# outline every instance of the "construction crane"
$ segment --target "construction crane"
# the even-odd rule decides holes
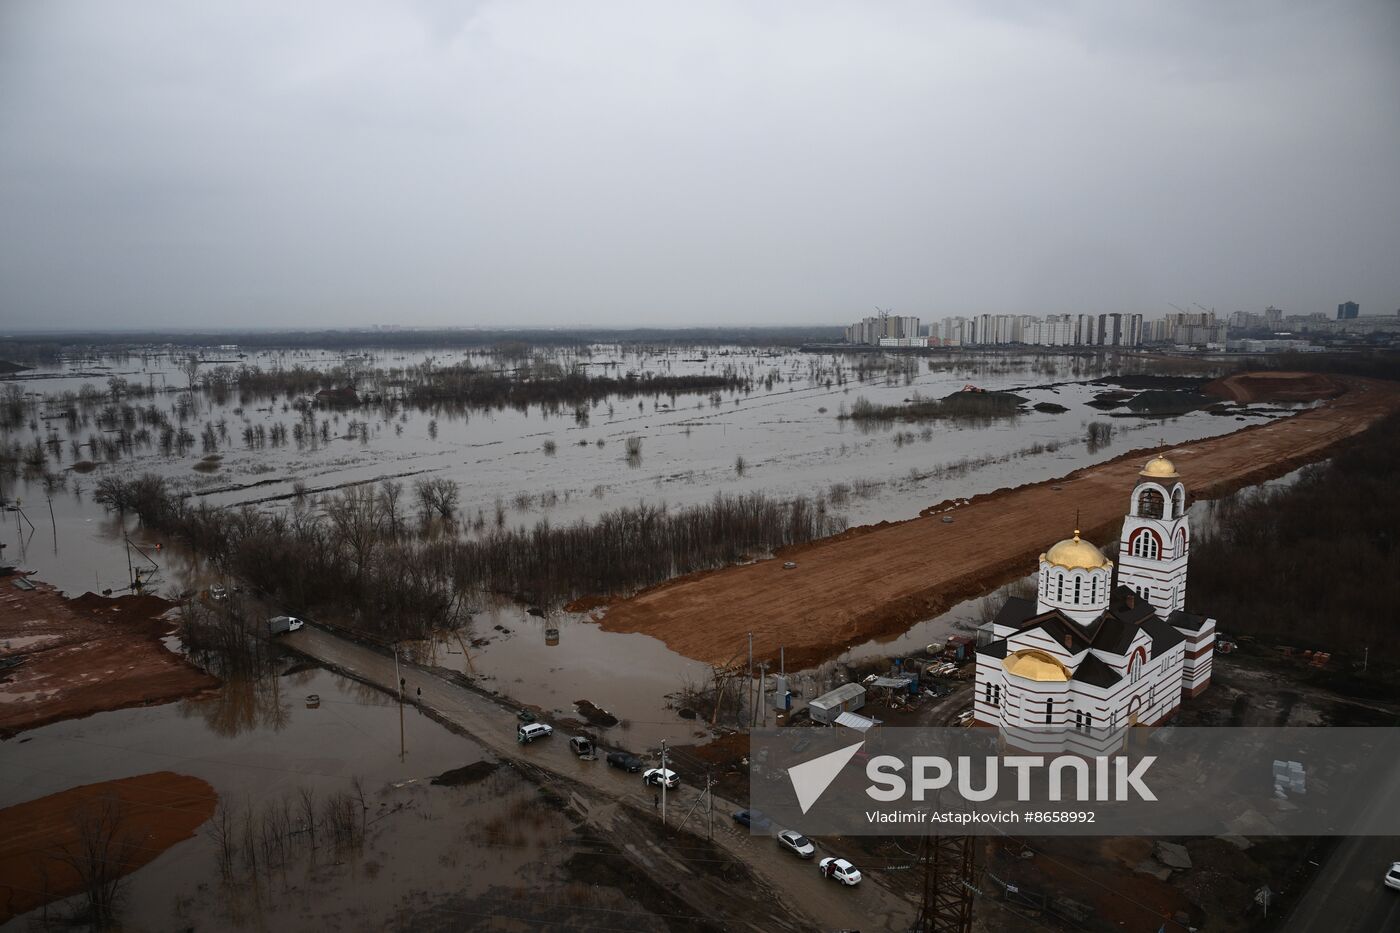
[[[1171,302],[1166,302],[1177,311],[1183,314],[1187,314],[1191,313],[1186,309]]]
[[[1215,312],[1215,308],[1207,308],[1202,305],[1198,302],[1193,302],[1194,306],[1205,312],[1213,315]]]

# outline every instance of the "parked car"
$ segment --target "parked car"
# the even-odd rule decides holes
[[[572,752],[581,758],[588,758],[590,759],[595,757],[595,750],[592,742],[589,738],[582,736],[574,736],[569,738],[569,746]]]
[[[1400,890],[1400,860],[1391,865],[1389,870],[1384,877],[1384,882],[1385,886],[1395,889]]]
[[[619,768],[630,773],[640,772],[643,767],[643,762],[639,757],[623,751],[612,751],[607,756],[607,762],[609,766]]]
[[[780,847],[787,849],[803,859],[811,859],[815,852],[815,847],[806,837],[795,831],[785,830],[777,835],[777,841]]]
[[[225,586],[221,584],[214,584],[209,587],[208,593],[211,599],[217,601],[221,601],[227,598],[228,592]]]
[[[738,824],[756,831],[763,831],[771,827],[772,823],[767,816],[756,810],[739,810],[732,814],[733,820]]]
[[[550,725],[541,723],[530,723],[518,727],[518,741],[523,744],[529,744],[534,741],[552,735],[553,730]]]
[[[828,857],[821,860],[819,864],[822,875],[837,881],[845,885],[854,886],[861,881],[861,873],[853,864],[846,860],[841,858]]]
[[[668,789],[675,789],[679,783],[679,775],[668,769],[654,768],[643,772],[643,780],[646,785],[659,786],[663,785]]]
[[[269,634],[274,635],[298,630],[303,627],[305,621],[298,618],[289,616],[276,616],[268,620]]]

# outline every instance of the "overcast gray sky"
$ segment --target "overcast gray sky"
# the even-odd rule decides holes
[[[1373,314],[1400,308],[1400,2],[1302,2],[764,2],[255,2],[0,0],[0,326],[17,327],[459,325],[645,325],[843,323],[881,306],[927,318],[982,312],[1140,311],[1152,316],[1197,301],[1220,310],[1329,311],[1348,297]]]

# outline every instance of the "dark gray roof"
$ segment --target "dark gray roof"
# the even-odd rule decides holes
[[[1019,628],[1022,624],[1036,615],[1036,601],[1014,596],[1009,597],[997,613],[993,620],[995,625]]]
[[[1115,589],[1112,599],[1110,611],[1126,622],[1139,623],[1148,617],[1155,615],[1156,610],[1149,600],[1144,597],[1137,595],[1129,588],[1125,586],[1120,586]]]
[[[1093,654],[1088,654],[1078,666],[1073,676],[1073,680],[1104,688],[1110,687],[1117,683],[1121,680],[1121,676],[1108,665]]]
[[[1023,631],[1038,627],[1045,632],[1060,645],[1073,654],[1084,651],[1091,647],[1091,640],[1080,626],[1071,620],[1058,610],[1052,611],[1036,618],[1022,628]]]
[[[1007,654],[1007,639],[999,639],[977,649],[977,654],[995,658],[1005,658]]]
[[[1185,629],[1189,631],[1199,631],[1206,621],[1208,621],[1208,617],[1186,612],[1182,610],[1174,610],[1167,618],[1167,623],[1173,627]]]
[[[1126,653],[1136,636],[1140,626],[1123,620],[1115,614],[1104,613],[1093,640],[1093,648],[1119,655]]]
[[[1175,628],[1170,624],[1154,617],[1141,624],[1141,629],[1146,632],[1152,638],[1152,656],[1155,658],[1171,648],[1185,641],[1185,637]]]

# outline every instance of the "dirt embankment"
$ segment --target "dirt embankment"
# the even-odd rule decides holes
[[[18,661],[0,672],[0,737],[7,738],[22,730],[103,711],[172,701],[218,687],[220,681],[167,650],[160,641],[172,628],[162,617],[173,605],[154,595],[133,595],[111,598],[88,593],[70,601],[49,585],[29,580],[34,589],[20,589],[15,583],[29,578],[13,575],[0,578],[0,663]]]
[[[911,625],[1034,570],[1039,553],[1071,533],[1078,512],[1084,536],[1101,544],[1117,537],[1139,469],[1156,450],[1138,450],[1062,478],[978,496],[966,504],[944,503],[926,510],[920,518],[852,529],[834,537],[781,552],[776,559],[677,578],[609,606],[601,620],[605,630],[651,634],[685,656],[721,664],[747,646],[747,633],[753,632],[755,656],[774,658],[784,645],[788,668],[813,665],[872,638],[893,637]],[[1316,377],[1347,390],[1331,402],[1289,418],[1252,426],[1225,436],[1167,449],[1193,498],[1215,498],[1284,473],[1325,456],[1327,451],[1400,406],[1400,384],[1352,377]],[[1232,383],[1236,391],[1255,391],[1253,373]],[[783,570],[785,560],[797,563],[796,569]]]
[[[0,923],[43,904],[83,892],[92,873],[94,858],[102,858],[123,876],[143,866],[174,845],[193,836],[199,826],[213,815],[218,798],[214,788],[200,778],[168,772],[159,772],[77,787],[0,810],[0,919]],[[104,843],[101,849],[90,849],[90,843]]]
[[[1343,394],[1348,389],[1342,377],[1317,373],[1280,371],[1237,373],[1208,383],[1202,390],[1207,394],[1241,403],[1268,402],[1301,402],[1333,399]]]

